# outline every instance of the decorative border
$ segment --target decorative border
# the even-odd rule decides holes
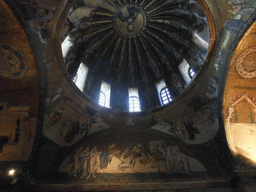
[[[242,77],[247,78],[252,78],[256,77],[256,70],[252,72],[245,71],[247,70],[245,69],[243,64],[245,59],[251,54],[254,53],[256,54],[256,47],[252,47],[245,50],[245,51],[241,53],[241,54],[238,58],[236,65],[236,68],[238,72]]]

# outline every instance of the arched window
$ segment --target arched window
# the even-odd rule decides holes
[[[70,48],[73,44],[71,39],[70,36],[67,36],[61,45],[62,49],[63,58],[64,57],[66,57],[68,52]]]
[[[138,89],[139,88],[130,88],[128,89],[129,99],[129,112],[139,112],[141,111],[139,98]]]
[[[129,111],[132,112],[140,112],[140,105],[139,98],[135,96],[131,96],[130,98],[129,96]]]
[[[100,93],[99,105],[104,106],[105,106],[106,102],[106,96],[101,90]]]
[[[101,83],[100,95],[99,102],[100,105],[108,108],[110,107],[110,100],[111,90],[111,86],[110,84],[103,81]]]
[[[165,88],[162,89],[160,93],[162,103],[164,104],[162,105],[165,105],[171,102],[172,100],[169,90],[166,86]]]

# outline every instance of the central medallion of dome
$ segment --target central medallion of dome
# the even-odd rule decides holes
[[[114,24],[116,31],[121,35],[128,38],[133,38],[140,34],[144,29],[145,31],[146,22],[146,18],[144,13],[140,7],[136,5],[130,4],[127,4],[120,6],[117,10],[115,15]]]

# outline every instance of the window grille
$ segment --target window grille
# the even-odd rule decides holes
[[[169,90],[166,86],[165,88],[162,89],[160,93],[161,98],[163,105],[165,105],[171,102],[172,100]]]
[[[106,96],[102,91],[100,92],[99,105],[104,106],[105,106],[106,102]]]
[[[135,96],[131,96],[130,98],[129,96],[129,111],[132,112],[140,112],[140,105],[139,98]]]

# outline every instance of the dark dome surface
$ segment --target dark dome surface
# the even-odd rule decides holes
[[[157,82],[164,80],[173,98],[175,98],[183,92],[189,83],[183,73],[189,73],[188,69],[182,73],[181,63],[185,60],[189,67],[195,74],[193,78],[188,74],[192,80],[201,69],[207,54],[210,37],[206,17],[201,7],[196,1],[182,0],[125,0],[93,1],[85,0],[76,2],[70,12],[69,21],[72,25],[69,30],[69,37],[72,42],[72,45],[64,58],[66,65],[71,76],[75,76],[81,62],[88,66],[90,72],[93,76],[114,86],[127,88],[132,87],[139,87],[155,86]],[[97,103],[99,98],[93,98]]]

